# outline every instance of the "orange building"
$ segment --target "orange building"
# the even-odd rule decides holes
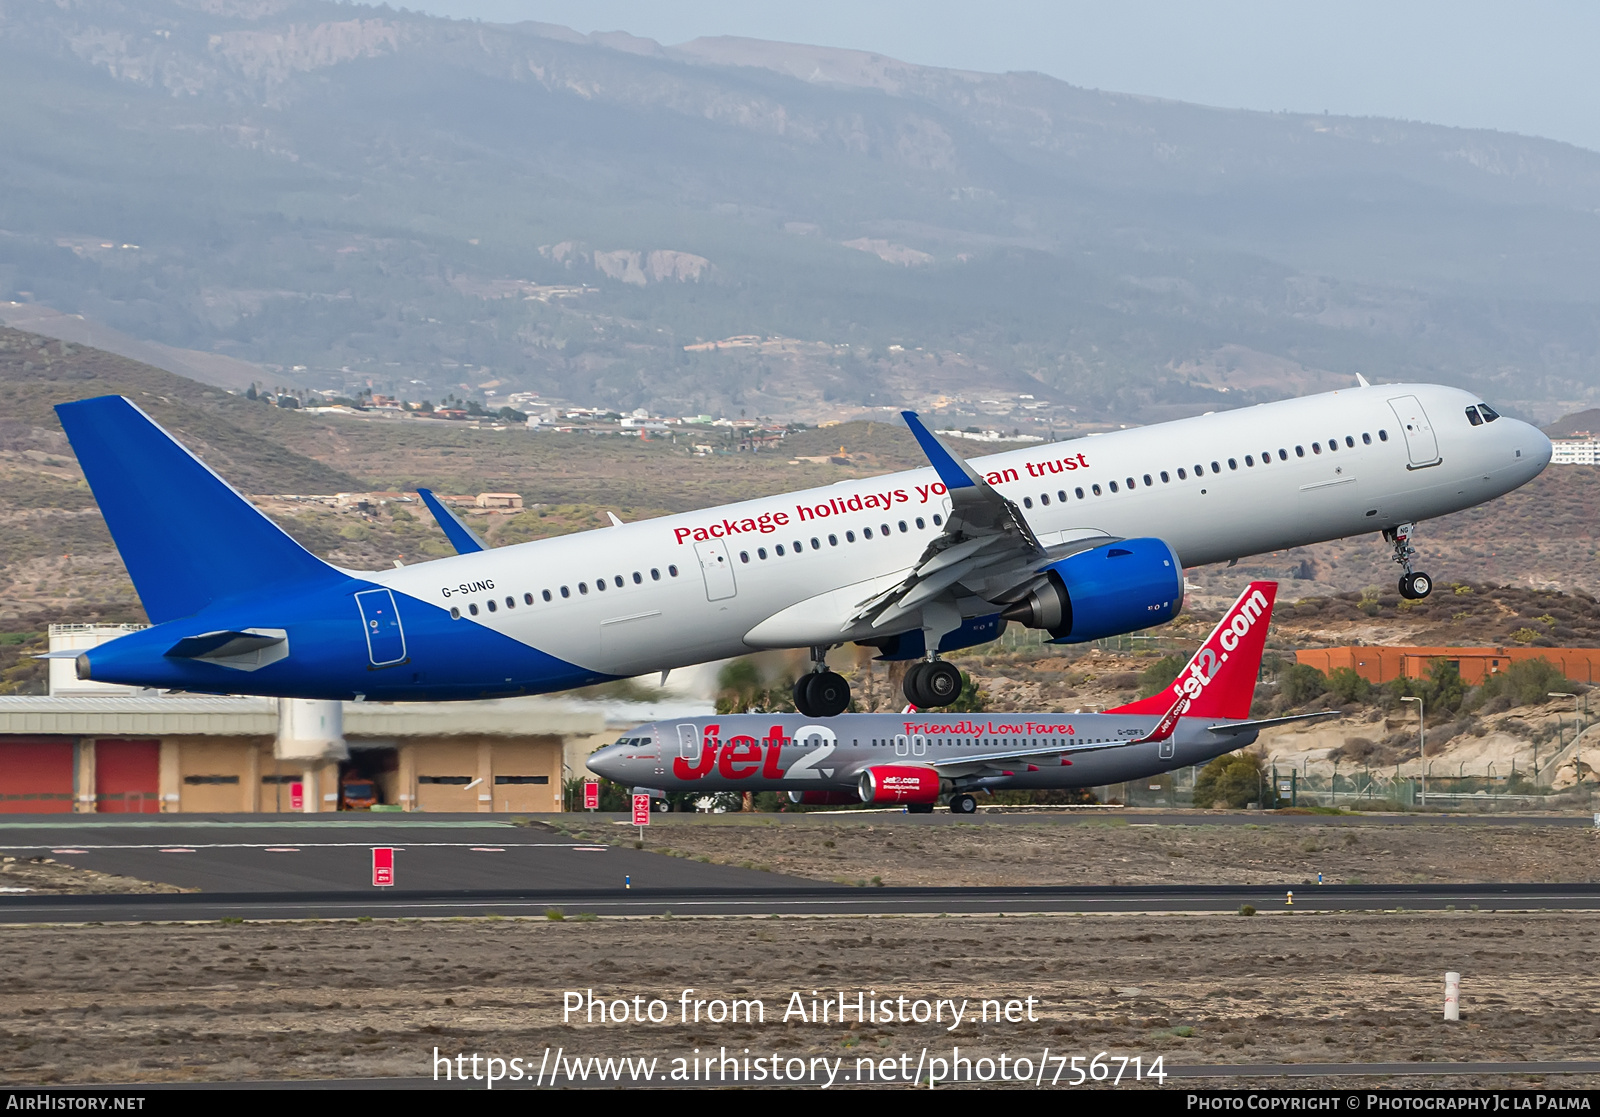
[[[1467,685],[1477,685],[1515,661],[1544,659],[1562,671],[1568,679],[1591,684],[1600,679],[1600,648],[1548,648],[1521,646],[1499,647],[1399,647],[1358,645],[1296,651],[1296,662],[1315,667],[1326,674],[1338,668],[1349,668],[1372,683],[1379,684],[1398,678],[1426,677],[1434,660],[1445,659],[1455,664]]]

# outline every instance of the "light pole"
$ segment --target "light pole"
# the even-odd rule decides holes
[[[1558,698],[1569,698],[1574,701],[1575,715],[1575,735],[1574,739],[1575,751],[1575,772],[1578,784],[1582,782],[1581,750],[1577,746],[1578,739],[1582,731],[1579,715],[1578,699],[1576,695],[1568,692],[1547,692],[1547,696]]]
[[[1426,769],[1425,746],[1425,714],[1423,698],[1411,696],[1402,696],[1401,701],[1408,703],[1416,703],[1419,711],[1419,761],[1421,765],[1421,789],[1420,802],[1421,806],[1426,807]]]

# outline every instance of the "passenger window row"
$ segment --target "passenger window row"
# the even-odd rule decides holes
[[[1340,450],[1340,438],[1336,436],[1327,440],[1326,449],[1330,454]],[[1130,492],[1139,487],[1140,478],[1128,476],[1122,482]],[[1207,465],[1202,462],[1194,464],[1193,473],[1196,478],[1206,476]],[[1265,466],[1273,460],[1274,450],[1268,449],[1260,454],[1260,464]],[[1310,445],[1312,455],[1321,455],[1324,451],[1324,443],[1314,440]],[[1258,465],[1254,454],[1245,454],[1242,462],[1247,469]],[[1213,460],[1208,464],[1212,475],[1224,472],[1221,461]],[[1190,479],[1187,468],[1180,467],[1175,470],[1177,479],[1181,481]],[[1240,466],[1239,458],[1226,459],[1228,471],[1237,471]],[[1147,473],[1141,476],[1144,487],[1151,488],[1155,486],[1155,479]],[[1065,489],[1056,491],[1055,501],[1065,504],[1069,498]],[[1037,499],[1041,506],[1050,506],[1052,499],[1050,494],[1042,493]],[[1278,461],[1289,461],[1288,448],[1280,448],[1276,450]],[[1345,448],[1354,448],[1356,444],[1355,436],[1347,435],[1342,438]],[[1105,483],[1110,493],[1122,492],[1118,480]],[[1296,458],[1306,458],[1306,448],[1303,444],[1293,447]],[[1102,486],[1097,483],[1088,487],[1093,496],[1105,495]],[[1168,484],[1173,479],[1169,471],[1160,471],[1158,475],[1161,483]],[[1073,492],[1078,500],[1086,499],[1084,487],[1075,487]],[[1360,438],[1363,445],[1371,445],[1373,440],[1371,433],[1363,433]],[[1022,501],[1024,508],[1034,508],[1034,497],[1026,496]],[[1387,442],[1389,438],[1386,429],[1379,429],[1378,437],[1379,442]]]
[[[758,562],[769,558],[767,548],[759,546],[754,553]],[[893,534],[889,523],[881,523],[878,528],[883,538],[887,538]],[[900,534],[905,534],[913,530],[906,520],[901,520],[896,523]],[[914,522],[915,530],[926,530],[929,523],[922,517],[915,517]],[[829,547],[837,547],[840,543],[839,535],[830,533],[826,538]],[[793,554],[800,554],[806,549],[803,541],[795,540],[792,545]],[[772,548],[776,557],[784,557],[787,552],[784,544],[779,543]],[[811,550],[818,551],[823,549],[821,541],[817,536],[809,540]],[[844,534],[844,542],[853,543],[857,538],[855,530],[846,530]],[[750,564],[752,554],[748,551],[739,551],[739,557],[742,564]],[[862,528],[862,536],[866,541],[874,538],[873,527]],[[942,526],[943,520],[941,515],[935,514],[931,517],[934,527]]]
[[[603,576],[595,580],[594,587],[597,592],[604,592],[608,585],[607,578]],[[625,576],[618,574],[611,577],[611,583],[617,588],[623,588],[626,584]],[[490,598],[483,605],[491,613],[497,612],[500,606],[496,599]],[[509,595],[503,599],[505,609],[512,610],[517,606],[516,597]],[[533,605],[538,600],[532,592],[526,592],[521,596],[525,605]],[[555,600],[551,590],[543,589],[538,597],[546,603]],[[576,584],[579,595],[587,595],[590,591],[589,583],[581,581]],[[566,599],[572,596],[571,587],[562,584],[558,591],[561,598]],[[680,572],[675,563],[667,566],[667,577],[677,578]],[[478,616],[481,612],[477,603],[469,603],[466,608],[469,615]],[[649,572],[651,581],[661,581],[662,575],[660,568],[652,568]],[[631,576],[632,582],[637,585],[643,584],[644,576],[640,571],[634,571]],[[452,607],[450,611],[452,619],[460,619],[462,615],[461,607]]]

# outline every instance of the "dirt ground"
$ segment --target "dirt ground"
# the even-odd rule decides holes
[[[1600,1042],[1600,930],[1592,914],[1459,913],[1035,916],[957,918],[484,920],[2,928],[0,948],[12,963],[0,1000],[0,1078],[10,1084],[429,1076],[433,1051],[540,1060],[547,1046],[571,1056],[659,1056],[665,1074],[672,1058],[748,1048],[752,1056],[844,1058],[847,1074],[864,1058],[950,1054],[1039,1057],[1043,1047],[1062,1055],[1163,1056],[1168,1064],[1591,1058]],[[894,998],[1009,999],[1035,998],[1033,1023],[861,1024],[782,1021],[792,993],[853,996],[859,988]],[[562,1023],[563,993],[591,989],[608,998],[661,998],[675,1014],[664,1024]],[[698,998],[756,998],[764,1003],[765,1023],[682,1024],[675,1015],[686,987]],[[1462,973],[1462,1021],[1442,1022],[1442,974]],[[1551,1087],[1598,1086],[1600,1078],[1550,1077]],[[1528,1084],[1528,1079],[1486,1076],[1476,1085]],[[1260,1085],[1310,1085],[1262,1079]]]
[[[47,857],[21,858],[8,855],[0,858],[0,894],[21,892],[47,894],[87,893],[95,894],[116,893],[158,893],[181,892],[186,890],[169,884],[151,882],[75,867]]]
[[[1314,882],[1319,871],[1328,883],[1575,882],[1600,880],[1600,831],[1577,827],[1362,823],[1359,819],[1341,819],[1339,824],[1141,825],[1120,819],[1025,822],[986,820],[929,825],[907,824],[904,815],[806,815],[776,819],[769,815],[654,816],[644,846],[655,851],[840,883],[898,885],[1245,884]],[[561,822],[558,826],[584,840],[632,843],[634,831],[626,826]]]

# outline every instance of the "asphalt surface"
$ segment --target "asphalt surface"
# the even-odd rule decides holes
[[[1118,886],[991,888],[857,888],[826,886],[762,874],[768,888],[730,885],[619,889],[614,886],[478,890],[455,888],[434,891],[367,888],[361,891],[225,892],[104,895],[9,895],[0,897],[0,923],[67,923],[141,921],[283,920],[347,918],[436,918],[462,916],[542,916],[554,909],[566,915],[645,917],[704,915],[721,916],[1011,915],[1047,913],[1234,912],[1247,905],[1262,913],[1379,910],[1600,910],[1600,884],[1332,885],[1295,888],[1291,906],[1286,889],[1268,886]]]
[[[615,845],[582,844],[544,826],[517,825],[501,816],[340,815],[12,817],[0,823],[0,852],[21,857],[48,857],[73,866],[198,890],[194,895],[53,896],[45,893],[0,895],[0,922],[109,920],[540,914],[551,907],[609,915],[712,914],[960,914],[1009,912],[1202,911],[1289,908],[1285,888],[1235,886],[855,889],[750,869],[708,864]],[[1299,891],[1294,906],[1304,910],[1472,907],[1600,908],[1600,885],[1455,885],[1428,886],[1331,885]],[[1112,814],[1135,825],[1345,822],[1345,817],[1251,813],[1131,811]],[[1006,825],[1043,820],[1069,825],[1108,817],[1095,814],[949,815],[873,814],[873,825]],[[1457,825],[1592,825],[1591,820],[1567,817],[1420,816]],[[372,848],[394,849],[394,885],[380,889],[372,884]],[[1361,816],[1356,822],[1412,824],[1419,816]],[[605,815],[621,838],[633,835],[623,816]],[[801,816],[773,814],[762,819],[795,820]],[[673,827],[694,823],[678,815]]]
[[[21,857],[48,857],[73,866],[213,893],[326,894],[372,889],[373,848],[393,848],[395,893],[588,891],[622,888],[626,885],[680,888],[755,888],[767,891],[812,883],[761,871],[708,864],[620,847],[577,842],[541,827],[520,827],[505,822],[461,821],[326,823],[277,819],[263,822],[146,822],[55,826],[0,824],[0,852]]]

